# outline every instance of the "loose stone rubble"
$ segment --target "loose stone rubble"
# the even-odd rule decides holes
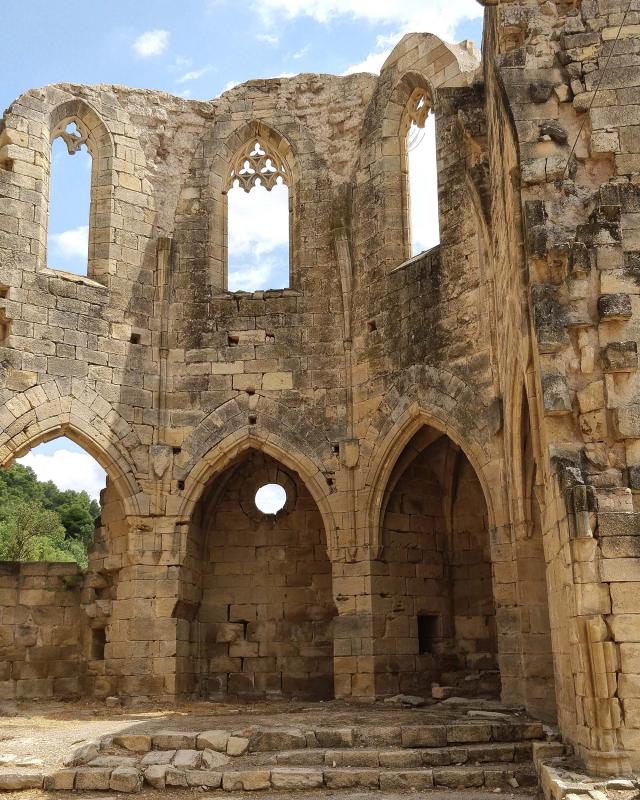
[[[343,698],[359,702],[403,695],[432,700],[498,697],[559,728],[563,740],[591,775],[627,775],[640,767],[640,383],[638,368],[640,273],[640,10],[629,0],[486,0],[482,57],[471,43],[448,44],[427,33],[408,33],[393,50],[378,75],[308,75],[247,82],[206,103],[118,86],[55,85],[27,91],[7,109],[0,125],[0,468],[50,438],[67,434],[96,458],[110,475],[87,572],[66,564],[0,564],[0,699],[95,697],[114,703],[153,699]],[[290,194],[290,286],[249,293],[227,291],[227,193],[236,181],[250,191],[258,181],[286,183]],[[87,277],[61,273],[46,252],[51,141],[60,135],[72,153],[85,144],[93,158]],[[431,110],[436,118],[440,246],[411,258],[407,131]],[[254,770],[196,767],[185,764],[148,763],[152,780],[174,786],[219,775],[223,789],[322,780],[325,786],[351,785],[354,773],[324,764],[301,778],[290,763]],[[75,788],[136,787],[138,766],[71,767]],[[168,731],[168,750],[223,753],[233,759],[252,758],[246,736],[211,732],[211,747],[178,740]],[[357,767],[361,785],[412,786],[417,776],[392,777],[378,765]],[[274,516],[255,506],[256,490],[271,482],[285,489],[285,506]],[[403,748],[445,747],[418,728],[404,733]],[[450,780],[451,765],[431,766],[434,785]],[[487,774],[474,766],[473,782],[487,782]]]

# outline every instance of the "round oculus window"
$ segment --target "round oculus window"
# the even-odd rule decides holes
[[[280,484],[271,483],[261,486],[257,491],[255,497],[255,505],[264,514],[274,515],[284,508],[287,498],[286,490]]]

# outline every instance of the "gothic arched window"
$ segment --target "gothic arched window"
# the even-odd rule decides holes
[[[401,131],[401,135],[404,140],[405,168],[405,210],[407,217],[407,233],[410,252],[412,256],[429,249],[439,244],[438,192],[435,121],[435,117],[430,111],[430,101],[425,88],[416,88],[412,93],[405,109]]]
[[[290,176],[287,164],[276,148],[265,137],[253,136],[237,154],[231,164],[224,190],[226,197],[226,288],[230,291],[252,291],[287,288],[290,283],[290,237],[291,225]]]
[[[65,120],[53,130],[51,140],[51,157],[49,199],[49,214],[47,234],[47,262],[49,267],[86,276],[88,272],[92,168],[92,157],[87,145],[87,137],[76,122]]]

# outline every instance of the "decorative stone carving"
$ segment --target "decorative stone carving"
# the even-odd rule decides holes
[[[53,131],[52,136],[52,141],[57,138],[61,138],[64,142],[67,148],[69,155],[73,155],[79,151],[83,145],[87,145],[88,141],[87,136],[82,134],[75,122],[70,123],[66,120],[61,126]]]
[[[247,193],[255,186],[259,185],[270,191],[278,183],[288,185],[289,177],[285,163],[280,155],[262,139],[255,137],[247,147],[240,151],[232,163],[225,190],[229,190],[236,184]]]
[[[162,478],[171,463],[172,457],[172,449],[166,445],[154,445],[150,448],[151,462],[153,467],[154,473],[158,478]]]

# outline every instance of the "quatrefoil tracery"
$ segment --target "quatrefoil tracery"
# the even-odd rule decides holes
[[[254,186],[259,185],[270,191],[277,184],[288,184],[288,176],[283,159],[261,139],[256,138],[251,140],[250,144],[237,155],[232,164],[226,186],[227,190],[237,185],[248,193]]]

